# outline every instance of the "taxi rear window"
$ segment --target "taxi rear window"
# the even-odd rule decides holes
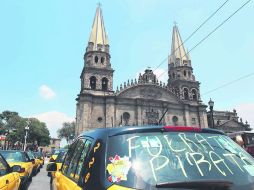
[[[26,160],[25,155],[20,152],[14,152],[5,151],[1,152],[1,153],[8,163],[9,162],[25,162]]]
[[[157,189],[155,184],[163,183],[202,180],[224,180],[233,182],[233,190],[243,187],[247,189],[251,188],[254,182],[254,160],[247,152],[235,143],[227,136],[218,134],[187,132],[154,132],[148,133],[129,134],[109,137],[106,166],[107,180],[118,185],[131,188],[142,189]]]

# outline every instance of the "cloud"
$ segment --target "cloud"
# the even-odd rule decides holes
[[[61,112],[55,111],[49,111],[51,112],[47,112],[33,115],[32,117],[36,118],[42,122],[45,122],[50,132],[51,137],[57,137],[57,130],[63,126],[61,125],[65,122],[71,122],[75,120],[73,117],[69,116],[66,114]]]
[[[251,127],[254,128],[254,103],[243,103],[245,104],[241,104],[237,106],[235,107],[237,108],[235,108],[237,112],[239,117],[243,119],[244,123],[247,120]]]
[[[41,85],[39,89],[40,96],[43,97],[43,98],[48,100],[53,98],[57,95],[56,94],[51,88],[46,85]]]

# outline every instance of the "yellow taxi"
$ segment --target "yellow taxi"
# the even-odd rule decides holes
[[[15,166],[16,165],[20,166],[22,168],[19,174],[21,181],[21,187],[25,189],[27,187],[28,183],[28,182],[32,180],[32,173],[34,160],[29,158],[26,152],[18,150],[1,150],[0,153],[5,159],[11,167]]]
[[[102,128],[84,132],[70,146],[64,160],[60,171],[57,171],[57,167],[56,163],[50,163],[47,167],[47,171],[56,171],[52,185],[52,189],[57,190],[130,190],[137,189],[141,190],[178,189],[184,190],[193,189],[217,190],[221,189],[240,190],[253,190],[254,178],[254,158],[229,138],[226,134],[221,131],[205,128],[182,126],[126,126],[122,127]]]
[[[44,164],[44,157],[42,153],[43,152],[34,152],[35,158],[38,159],[39,159],[40,163],[40,167],[42,168]]]
[[[56,167],[56,171],[59,171],[62,165],[62,163],[66,154],[66,151],[61,151],[58,155],[55,161],[57,169]],[[55,179],[55,173],[57,172],[49,172],[48,175],[50,178],[50,183],[52,183],[53,179],[54,177]],[[52,163],[51,161],[49,164]]]
[[[34,177],[38,172],[39,172],[41,167],[40,166],[40,161],[41,163],[40,159],[36,158],[33,152],[32,151],[28,151],[27,153],[28,157],[32,160],[34,160],[33,165],[33,173],[32,171]]]
[[[6,161],[2,156],[0,153],[0,190],[18,190],[20,185],[21,180],[20,179],[19,174],[16,172],[20,172],[22,168],[21,167],[16,165],[11,167],[9,165]]]
[[[64,152],[66,152],[66,149],[54,149],[52,152],[51,156],[50,157],[49,162],[54,162],[56,159],[59,153]]]

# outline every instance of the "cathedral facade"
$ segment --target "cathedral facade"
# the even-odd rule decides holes
[[[195,78],[189,54],[185,51],[179,31],[177,26],[173,26],[171,52],[168,61],[168,83],[166,84],[159,81],[157,77],[150,68],[146,69],[144,74],[140,74],[138,78],[133,80],[129,80],[122,85],[114,91],[113,86],[113,65],[110,61],[110,47],[104,24],[101,7],[98,6],[96,12],[90,36],[84,57],[84,66],[81,75],[81,90],[77,97],[76,118],[76,127],[75,132],[77,136],[83,131],[90,130],[96,128],[112,127],[130,125],[154,125],[161,124],[166,125],[208,127],[206,105],[201,102],[200,95],[200,84]]]

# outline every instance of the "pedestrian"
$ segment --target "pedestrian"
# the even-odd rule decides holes
[[[243,148],[244,148],[244,143],[243,139],[241,135],[237,135],[236,138],[236,143]]]

